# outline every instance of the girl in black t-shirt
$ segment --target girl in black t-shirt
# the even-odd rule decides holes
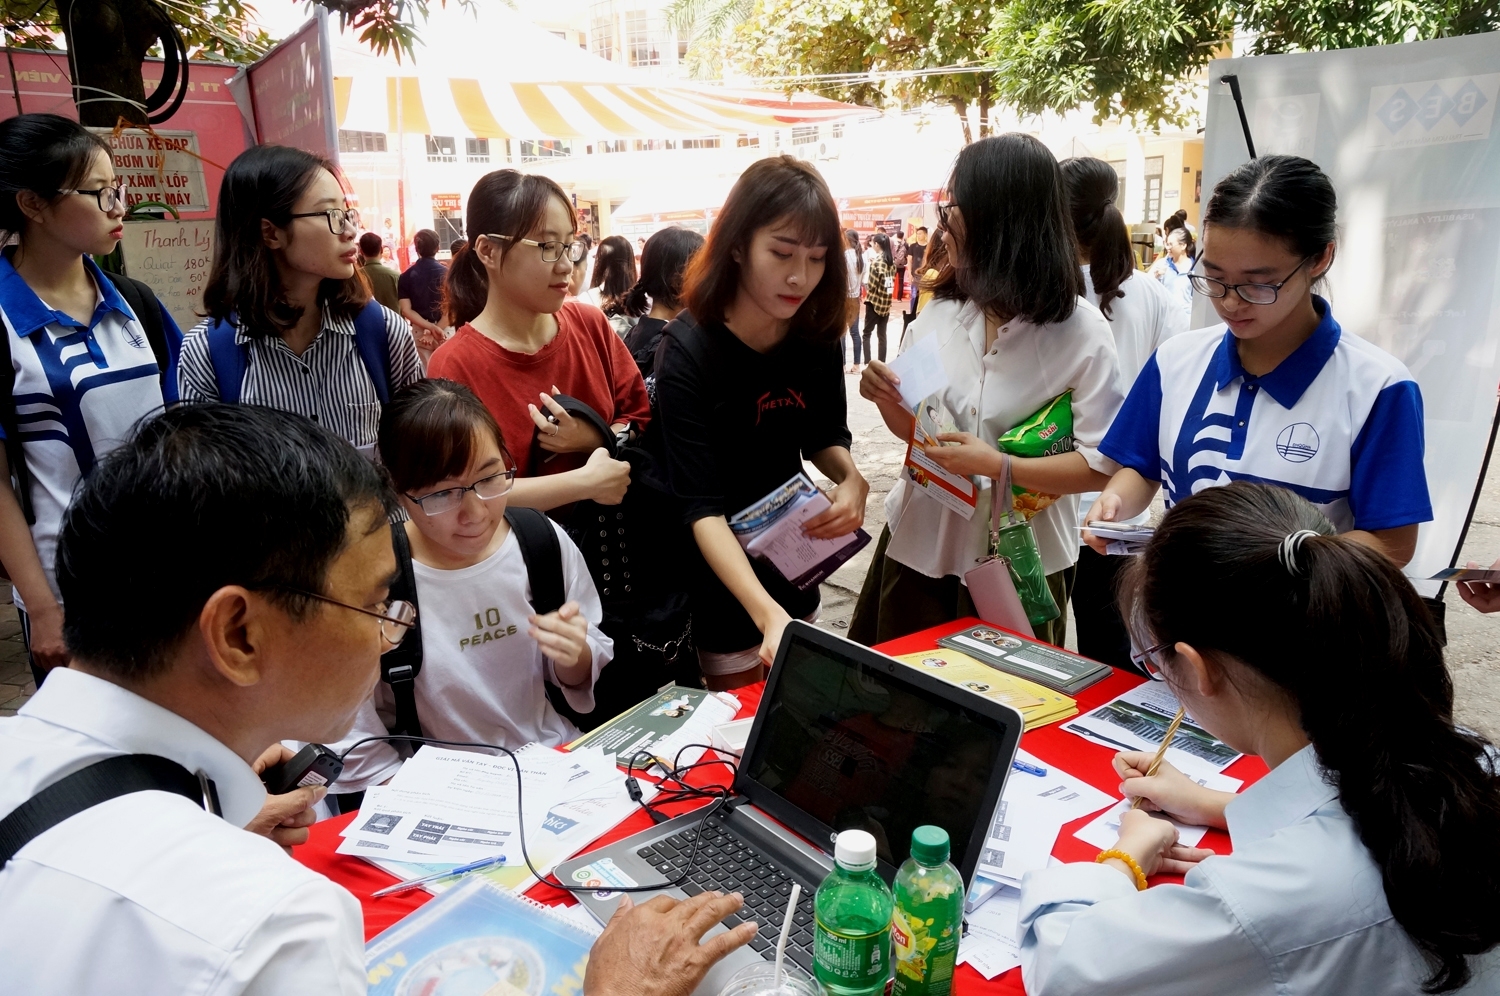
[[[686,502],[686,517],[701,555],[694,584],[694,639],[709,688],[731,688],[757,681],[774,657],[784,626],[794,617],[811,617],[818,609],[818,589],[798,590],[765,561],[750,561],[729,528],[726,519],[801,472],[804,456],[835,483],[831,508],[806,523],[809,537],[843,537],[862,525],[868,485],[852,461],[839,337],[844,332],[847,282],[838,213],[825,183],[813,167],[786,155],[756,162],[740,177],[685,275],[682,297],[689,310],[667,327],[655,370],[658,411],[655,426],[673,491]]]

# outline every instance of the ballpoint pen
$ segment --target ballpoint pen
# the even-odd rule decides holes
[[[1036,776],[1044,777],[1049,773],[1047,768],[1016,759],[1012,763],[1012,767],[1018,771]]]
[[[503,854],[477,860],[445,871],[398,883],[371,893],[371,897],[376,898],[396,894],[420,887],[436,880],[458,876],[487,867],[504,864],[506,859]]]

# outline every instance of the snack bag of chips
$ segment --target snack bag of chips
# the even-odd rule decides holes
[[[1073,426],[1070,390],[1051,400],[1039,410],[998,437],[997,448],[1010,455],[1024,457],[1038,457],[1070,452],[1074,449]],[[1056,501],[1060,496],[1026,489],[1013,484],[1014,510],[1027,520]]]

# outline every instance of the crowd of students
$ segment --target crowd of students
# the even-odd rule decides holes
[[[870,488],[851,456],[842,346],[866,300],[860,390],[899,439],[912,428],[885,351],[891,299],[912,303],[899,348],[935,338],[954,426],[927,454],[947,471],[1057,497],[1030,520],[1055,601],[1075,595],[1081,650],[1166,681],[1208,730],[1275,769],[1235,800],[1121,754],[1122,790],[1181,820],[1229,827],[1236,853],[1205,865],[1165,821],[1132,811],[1105,862],[1037,873],[1022,893],[1023,958],[1031,992],[1320,992],[1358,976],[1357,992],[1452,991],[1494,983],[1500,884],[1486,852],[1500,830],[1500,780],[1487,742],[1453,725],[1451,690],[1431,616],[1400,573],[1431,510],[1424,477],[1421,392],[1399,361],[1341,330],[1317,286],[1335,256],[1336,194],[1314,163],[1280,155],[1251,160],[1217,184],[1204,214],[1202,251],[1183,272],[1224,323],[1190,333],[1179,301],[1134,267],[1107,163],[1057,159],[1035,138],[1014,133],[970,144],[956,160],[935,239],[901,247],[921,287],[887,287],[896,257],[883,233],[863,256],[815,168],[786,156],[758,160],[736,182],[706,239],[669,228],[635,252],[604,242],[590,282],[599,306],[578,297],[585,246],[568,196],[549,178],[501,169],[482,178],[467,198],[467,239],[444,269],[434,315],[428,270],[397,278],[397,310],[379,302],[335,166],[301,150],[260,145],[225,171],[204,320],[184,336],[146,288],[97,268],[119,238],[124,206],[104,143],[66,118],[26,114],[0,123],[0,228],[18,239],[0,258],[0,295],[15,382],[2,426],[14,489],[0,487],[0,558],[14,584],[40,691],[17,719],[0,722],[3,812],[100,752],[154,748],[211,772],[229,819],[289,844],[305,836],[310,789],[266,800],[249,770],[280,756],[277,741],[348,741],[388,730],[403,707],[377,658],[407,640],[425,662],[408,691],[427,733],[446,739],[561,744],[663,674],[729,689],[761,679],[791,618],[816,619],[820,600],[741,548],[727,521],[811,463],[833,483],[828,510],[805,524],[811,537],[843,537],[862,525]],[[131,918],[144,947],[123,960],[172,959],[177,988],[232,975],[231,992],[354,991],[362,978],[349,898],[213,830],[197,853],[211,869],[242,862],[229,883],[196,888],[184,874],[134,886],[79,858],[95,831],[84,825],[0,869],[4,905],[46,915],[0,918],[0,950],[19,953],[76,923]],[[894,489],[849,635],[870,644],[973,613],[962,576],[990,550],[987,514],[963,518],[903,479]],[[704,958],[698,920],[663,903],[612,923],[586,990],[687,994]],[[1061,395],[1071,397],[1071,447],[1043,457],[1002,453],[996,437]],[[1171,510],[1142,558],[1108,558],[1080,524],[1138,518],[1162,486]],[[137,811],[123,860],[148,868],[184,831]],[[29,991],[86,991],[104,956],[79,954],[85,965],[56,971],[25,960]],[[669,977],[630,991],[625,936],[675,952]],[[374,743],[354,753],[341,793],[388,779],[403,754]],[[233,926],[214,916],[191,945],[172,939],[261,873],[255,908]],[[557,559],[561,595],[547,606],[535,553]],[[1155,870],[1189,871],[1186,885],[1134,893]],[[1061,618],[1037,636],[1062,644]],[[419,350],[424,321],[443,337]]]

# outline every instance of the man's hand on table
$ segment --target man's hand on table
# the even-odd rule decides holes
[[[751,921],[702,941],[703,936],[724,917],[741,907],[744,898],[739,894],[704,893],[681,902],[659,895],[637,907],[625,896],[591,951],[584,984],[584,996],[689,996],[714,964],[755,936],[757,925]]]

